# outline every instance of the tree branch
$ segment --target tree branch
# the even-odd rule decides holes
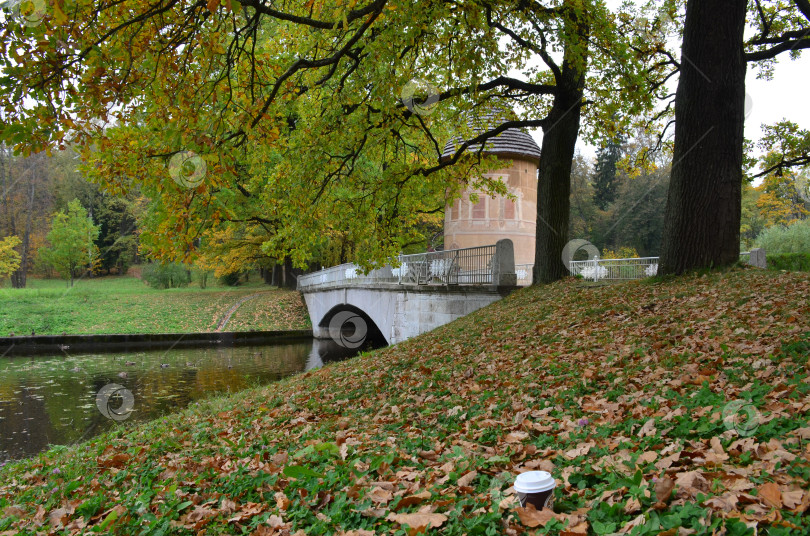
[[[804,49],[810,48],[810,38],[805,38],[801,39],[789,40],[771,48],[745,54],[744,56],[747,62],[752,62],[770,59],[774,58],[781,53],[788,51]],[[810,34],[810,29],[803,33],[806,35]]]
[[[775,171],[780,174],[782,173],[784,169],[795,167],[800,167],[810,165],[810,155],[804,155],[791,159],[784,160],[784,156],[778,163],[751,177],[753,179],[767,175]]]

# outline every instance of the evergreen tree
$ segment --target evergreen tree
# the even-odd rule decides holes
[[[601,210],[606,210],[609,205],[615,200],[617,183],[616,176],[617,168],[617,164],[622,154],[622,147],[625,141],[623,137],[619,137],[610,140],[605,146],[600,148],[597,153],[597,160],[594,169],[593,179],[594,195],[594,201],[597,207]]]

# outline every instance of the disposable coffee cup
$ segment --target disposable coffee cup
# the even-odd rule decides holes
[[[529,471],[518,475],[515,481],[514,487],[521,506],[525,508],[527,504],[531,504],[538,510],[545,508],[553,509],[553,493],[556,483],[551,474],[545,471]]]

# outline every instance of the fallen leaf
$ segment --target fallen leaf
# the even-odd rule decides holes
[[[708,492],[710,488],[709,482],[706,479],[699,471],[694,470],[676,474],[675,483],[679,488],[679,496],[684,496],[680,494],[688,494],[689,498],[694,499],[699,492]]]
[[[703,504],[724,512],[731,512],[736,509],[738,501],[738,494],[733,492],[728,492],[720,496],[716,496],[706,500]]]
[[[641,509],[641,504],[639,500],[634,497],[628,500],[624,507],[624,512],[628,514],[635,513]]]
[[[55,528],[59,528],[63,527],[69,516],[64,508],[59,508],[51,511],[48,515],[49,522],[51,526]]]
[[[519,443],[523,441],[529,437],[529,434],[526,432],[520,431],[511,432],[505,436],[505,441],[508,443]]]
[[[644,463],[645,464],[654,462],[658,457],[658,453],[654,451],[646,451],[637,459],[637,463],[640,464]]]
[[[3,511],[4,517],[15,517],[22,518],[26,515],[23,509],[15,505],[11,505],[6,507]]]
[[[550,520],[555,518],[555,514],[551,509],[545,508],[538,510],[530,502],[525,508],[518,507],[516,510],[522,524],[528,527],[533,528],[539,526],[545,526]]]
[[[782,492],[781,496],[783,505],[789,509],[793,509],[802,504],[804,490],[792,490]]]
[[[576,448],[565,452],[564,456],[570,459],[573,459],[579,456],[584,456],[589,452],[592,445],[589,443],[583,443]]]
[[[472,481],[477,477],[478,473],[475,471],[471,471],[460,477],[457,482],[458,486],[469,486]]]
[[[380,504],[384,504],[390,502],[393,498],[393,493],[380,487],[375,487],[367,496],[374,502]]]
[[[656,497],[659,502],[666,502],[669,498],[672,491],[675,485],[674,481],[668,477],[664,477],[658,479],[655,484],[654,489]]]
[[[654,418],[649,418],[645,423],[639,431],[637,435],[639,437],[645,437],[655,435],[656,431]]]
[[[360,512],[361,515],[365,517],[376,518],[380,518],[385,517],[386,513],[385,509],[368,508]]]
[[[681,452],[677,452],[673,454],[665,457],[655,462],[655,467],[661,470],[665,470],[669,468],[676,462],[680,459]]]
[[[623,534],[627,534],[634,528],[638,526],[644,525],[646,519],[644,514],[641,514],[626,524],[620,529],[619,533]]]
[[[274,498],[276,502],[277,508],[282,511],[287,509],[291,502],[287,496],[283,492],[279,491],[274,494]]]
[[[778,509],[782,509],[782,495],[778,484],[772,482],[768,482],[758,487],[758,496],[762,498],[767,505]]]
[[[400,500],[398,502],[395,508],[398,511],[411,506],[420,504],[431,497],[431,493],[426,490],[425,491],[412,495],[404,497]]]
[[[448,519],[444,514],[430,513],[408,513],[406,514],[392,513],[388,515],[387,520],[399,523],[401,525],[406,525],[414,531],[412,534],[423,532],[428,528],[438,528]]]

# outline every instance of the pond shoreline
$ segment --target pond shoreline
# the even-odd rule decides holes
[[[26,336],[0,337],[0,357],[58,353],[62,351],[105,351],[173,348],[204,347],[215,345],[231,346],[254,345],[270,342],[308,340],[313,338],[312,329],[302,330],[250,331],[242,332],[165,333],[113,334],[41,335]]]

